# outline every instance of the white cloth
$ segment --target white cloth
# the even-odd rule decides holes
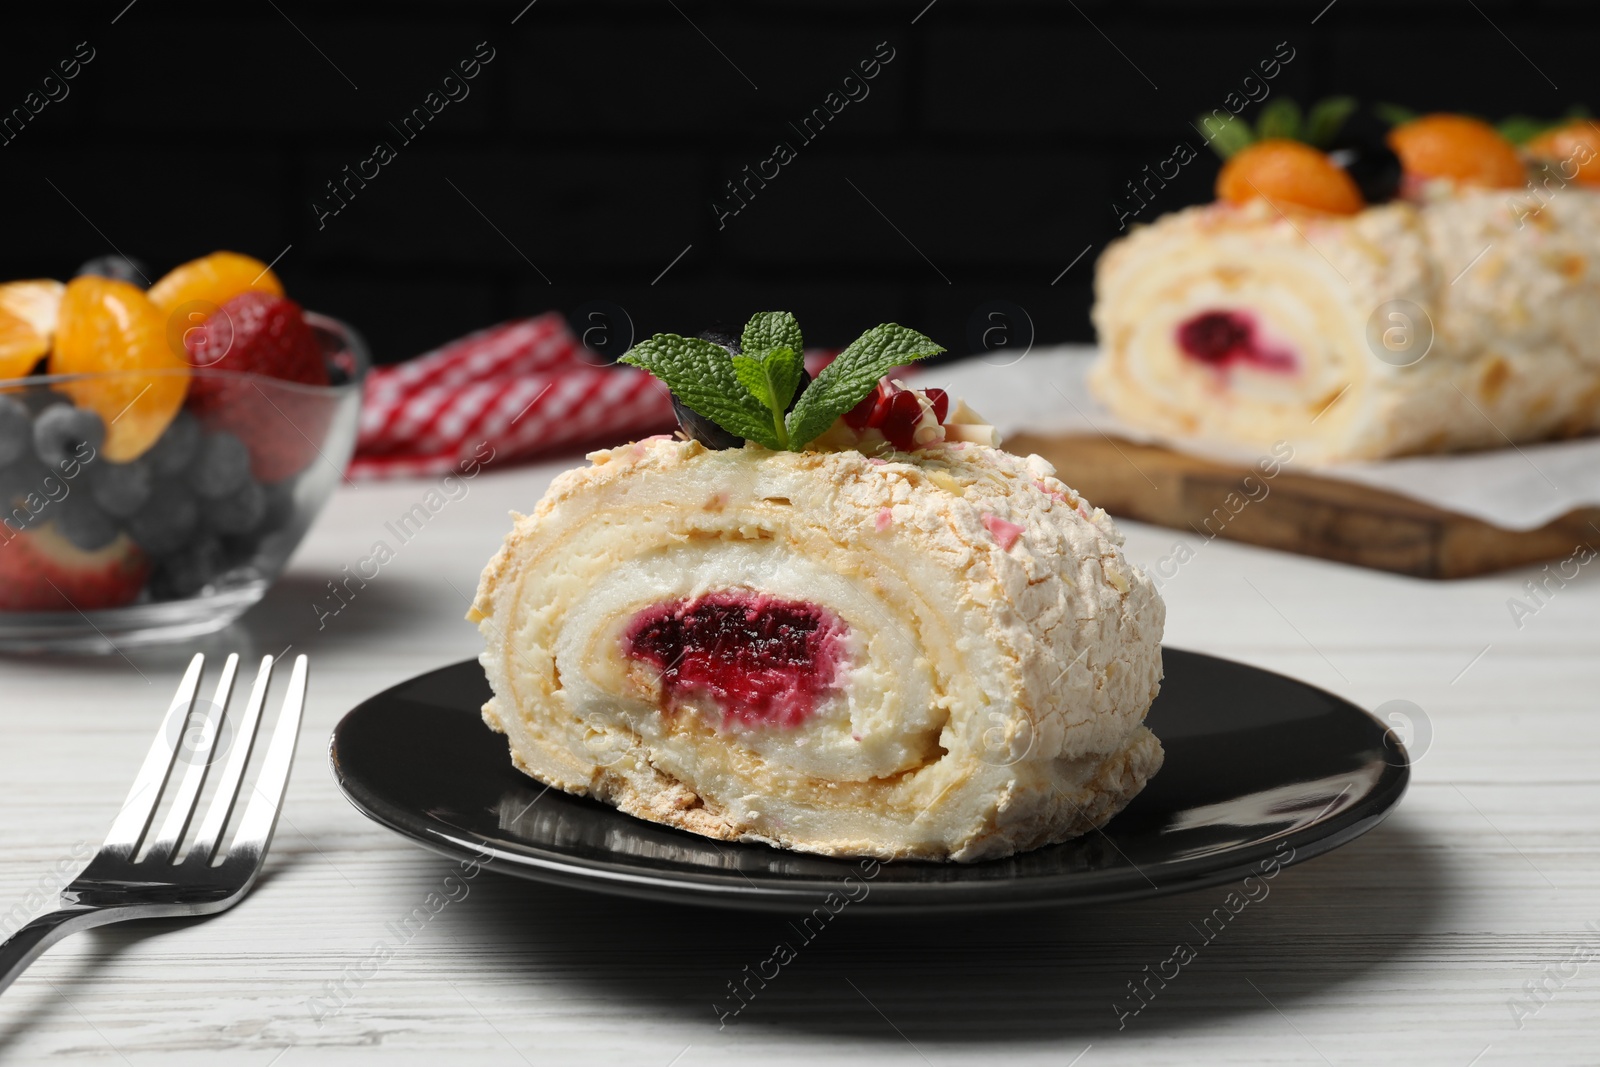
[[[1311,466],[1298,460],[1286,465],[1288,470],[1375,487],[1509,530],[1534,530],[1580,507],[1600,507],[1600,436],[1548,443],[1516,445],[1477,453],[1419,456],[1377,462]],[[1138,442],[1159,443],[1186,452],[1226,462],[1255,463],[1257,455],[1179,439],[1163,439],[1121,423],[1094,400],[1085,384],[1085,373],[1097,350],[1091,345],[1068,345],[1031,350],[1020,357],[1004,350],[927,370],[918,376],[917,386],[941,386],[992,421],[1004,436],[1020,433],[1097,433]],[[1071,472],[1060,472],[1071,485]]]

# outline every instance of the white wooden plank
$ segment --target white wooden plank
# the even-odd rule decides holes
[[[266,877],[244,905],[208,921],[109,928],[63,942],[0,999],[0,1054],[15,1062],[208,1064],[511,1064],[934,1063],[1105,1064],[1525,1063],[1594,1063],[1593,1027],[1600,1014],[1600,962],[1568,963],[1600,926],[1600,733],[1599,584],[1580,577],[1518,629],[1505,606],[1531,572],[1442,585],[1218,542],[1207,546],[1166,586],[1171,644],[1222,654],[1308,680],[1369,706],[1406,698],[1423,708],[1433,732],[1409,795],[1391,821],[1357,843],[1280,875],[1269,898],[1245,911],[1121,1029],[1114,1004],[1219,902],[1222,890],[1079,912],[950,920],[845,921],[822,936],[722,1030],[711,1004],[782,935],[781,919],[633,904],[486,875],[363,979],[363,961],[451,867],[365,821],[342,800],[325,766],[327,732],[350,705],[418,671],[476,654],[477,634],[460,617],[481,566],[507,527],[506,510],[531,508],[555,466],[480,476],[319,631],[315,602],[426,489],[414,483],[341,490],[279,586],[243,622],[199,647],[258,656],[291,645],[312,657],[312,686],[295,774]],[[0,913],[61,880],[57,868],[103,835],[181,668],[186,648],[81,662],[22,657],[0,661],[0,826]],[[1161,558],[1179,534],[1130,524],[1129,553],[1147,564]],[[1550,990],[1519,1028],[1511,1005],[1539,980]],[[343,980],[337,1011],[317,1023],[311,1001]]]

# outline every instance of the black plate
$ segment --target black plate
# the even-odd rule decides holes
[[[1410,778],[1407,754],[1380,722],[1342,698],[1277,674],[1197,653],[1165,649],[1166,678],[1146,720],[1166,748],[1166,764],[1139,796],[1101,832],[1003,860],[964,865],[901,861],[879,865],[865,893],[845,876],[862,871],[859,860],[822,858],[756,844],[727,844],[646,822],[599,803],[546,788],[512,768],[505,738],[483,726],[479,708],[491,693],[479,664],[470,660],[416,677],[364,702],[345,716],[332,735],[331,760],[337,781],[358,811],[433,850],[521,877],[613,894],[722,907],[791,910],[812,908],[849,886],[853,910],[911,911],[1077,904],[1144,897],[1220,884],[1327,852],[1376,826],[1399,800]]]

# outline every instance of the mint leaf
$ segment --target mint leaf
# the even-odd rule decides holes
[[[1255,136],[1248,122],[1242,119],[1230,119],[1219,124],[1214,114],[1202,114],[1197,120],[1198,126],[1212,148],[1224,161],[1255,142]]]
[[[789,440],[784,418],[784,414],[798,384],[803,364],[803,354],[785,346],[768,349],[764,358],[757,358],[746,355],[733,355],[732,360],[735,373],[742,385],[758,400],[767,407],[772,419],[772,428],[781,448],[789,448]]]
[[[775,435],[783,448],[790,447],[785,421],[785,413],[798,385],[803,366],[803,339],[797,320],[789,311],[758,312],[750,318],[743,329],[740,343],[743,354],[733,357],[736,372],[747,389],[768,408],[772,416]]]
[[[1301,112],[1294,100],[1286,97],[1280,97],[1263,107],[1257,119],[1256,128],[1259,139],[1299,139],[1301,135]]]
[[[895,366],[912,362],[946,350],[917,331],[891,323],[874,327],[844,349],[802,393],[797,404],[786,420],[790,448],[799,449],[827,430],[836,418],[853,408],[875,387],[880,378]]]
[[[1523,145],[1560,124],[1524,115],[1513,115],[1499,122],[1496,127],[1499,133],[1515,145]]]
[[[773,405],[780,412],[786,412],[798,386],[804,367],[804,355],[800,349],[783,346],[772,350],[763,364],[773,387]]]
[[[746,356],[760,358],[766,350],[785,346],[797,353],[803,352],[803,343],[800,328],[794,316],[788,312],[760,312],[752,316],[743,329],[741,340],[741,348]]]
[[[1420,116],[1420,112],[1397,104],[1379,102],[1373,109],[1379,119],[1391,126],[1399,126],[1414,120]]]
[[[713,342],[670,334],[657,334],[633,347],[620,358],[621,362],[644,369],[662,381],[682,403],[732,433],[774,449],[781,448],[767,405],[750,393],[740,381],[727,351]]]
[[[1576,105],[1569,109],[1564,117],[1557,119],[1543,119],[1520,114],[1509,116],[1496,124],[1497,130],[1514,144],[1523,145],[1537,137],[1575,121],[1588,118],[1587,109],[1580,105]]]
[[[1358,107],[1357,101],[1351,96],[1334,96],[1321,99],[1310,108],[1304,123],[1304,137],[1307,142],[1319,148],[1326,149],[1331,145],[1349,117]]]
[[[773,391],[769,382],[761,360],[749,356],[736,354],[731,357],[734,371],[741,385],[765,407],[770,408],[773,403]]]
[[[735,373],[742,385],[765,406],[784,412],[799,382],[804,357],[786,346],[768,350],[764,359],[743,355],[732,356]]]

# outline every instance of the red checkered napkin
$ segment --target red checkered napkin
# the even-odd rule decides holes
[[[554,312],[509,322],[474,333],[401,365],[376,368],[369,373],[364,391],[357,448],[349,472],[350,478],[374,480],[438,476],[455,470],[464,459],[498,463],[572,451],[582,445],[605,446],[675,428],[668,390],[644,370],[610,365],[576,340],[560,314]]]

